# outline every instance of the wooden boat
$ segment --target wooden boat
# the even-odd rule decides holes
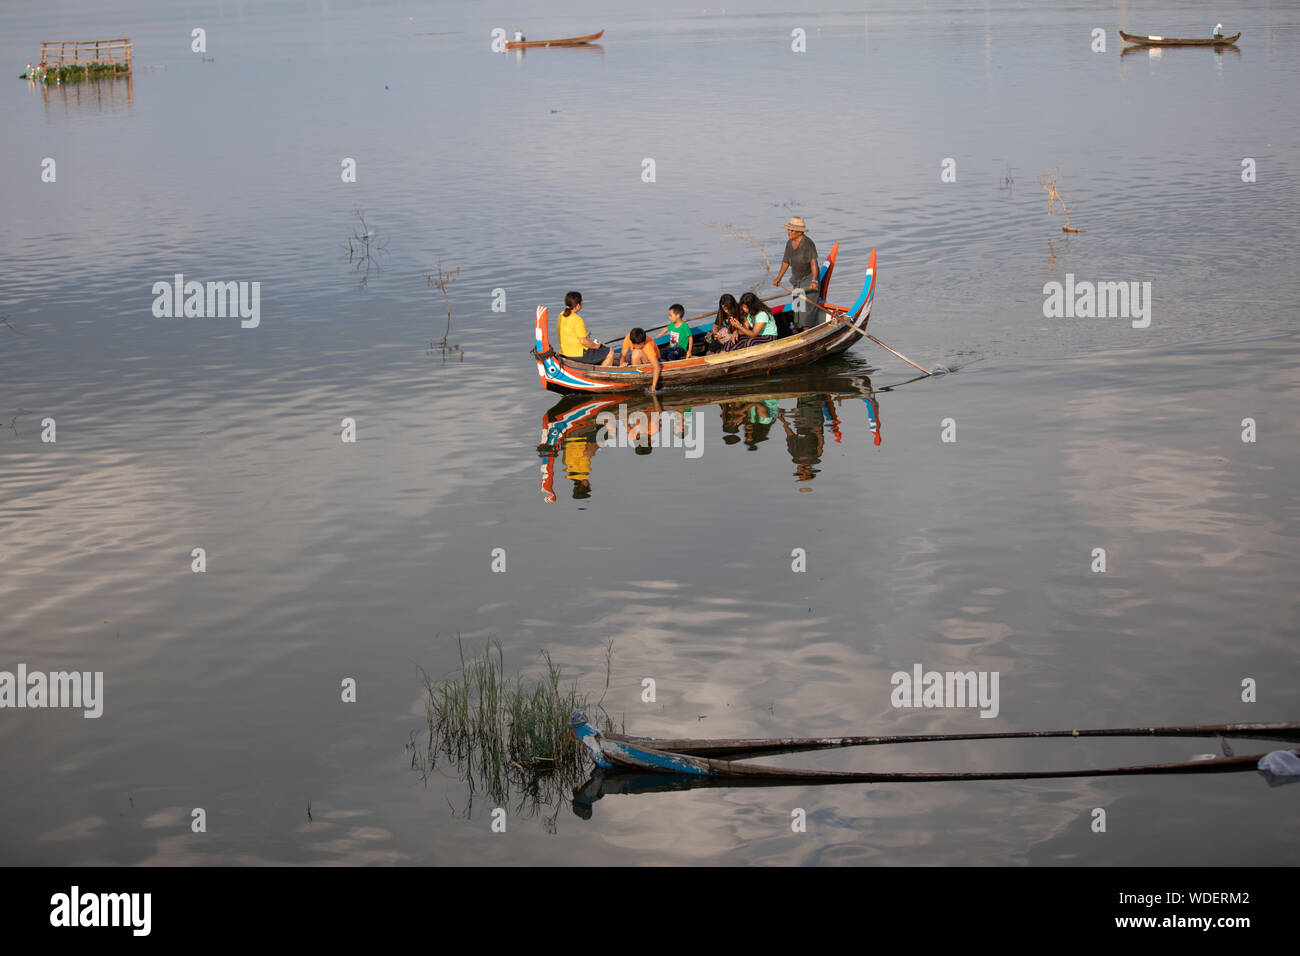
[[[506,41],[506,50],[544,47],[567,47],[583,45],[598,40],[603,36],[604,29],[594,34],[578,37],[533,41]]]
[[[886,774],[855,774],[853,779],[837,779],[835,775],[812,771],[788,772],[780,777],[768,776],[707,775],[640,771],[617,767],[596,769],[585,783],[574,788],[571,806],[576,816],[585,820],[592,819],[595,803],[607,796],[615,796],[679,792],[711,788],[729,788],[834,786],[849,783],[961,782],[987,780],[1049,779],[1058,777],[1125,776],[1246,772],[1259,770],[1258,762],[1262,753],[1243,757],[1079,771],[1036,773]]]
[[[1215,46],[1235,44],[1241,35],[1241,31],[1231,36],[1219,36],[1207,38],[1168,38],[1157,36],[1145,36],[1129,34],[1121,30],[1119,33],[1123,40],[1130,43],[1146,46],[1174,47],[1181,46]]]
[[[1081,729],[1038,731],[1014,731],[944,734],[849,736],[806,738],[768,738],[746,739],[706,738],[663,739],[614,734],[605,735],[612,740],[658,750],[697,756],[722,757],[769,755],[817,750],[912,743],[1010,739],[1143,737],[1174,738],[1241,738],[1300,742],[1300,722],[1278,723],[1234,723],[1215,725],[1109,729]]]
[[[945,782],[975,780],[1016,780],[1111,776],[1223,773],[1256,770],[1265,753],[1159,764],[1089,769],[1050,771],[943,772],[905,772],[897,773],[799,770],[662,750],[625,735],[603,734],[590,723],[585,713],[577,710],[571,717],[570,732],[589,752],[598,769],[667,774],[685,778],[731,778],[748,781],[765,781],[770,784],[807,783]],[[760,745],[751,749],[782,753],[790,747],[774,749],[770,746],[785,740],[736,742]],[[1205,728],[1169,728],[1181,732],[1169,736],[1202,736]],[[1281,731],[1264,735],[1294,739],[1295,725],[1285,725]],[[719,741],[697,741],[715,750]],[[1096,735],[1129,735],[1125,733],[1100,731]],[[823,749],[820,742],[804,749]],[[894,738],[883,742],[899,743],[904,739]],[[1049,732],[1072,736],[1075,732]],[[1036,736],[1011,734],[1002,736]]]
[[[692,357],[661,365],[660,386],[667,388],[760,375],[807,365],[848,349],[866,334],[875,288],[876,249],[871,251],[861,293],[851,308],[822,303],[826,311],[818,311],[824,321],[786,337],[730,352]],[[654,380],[650,365],[600,367],[555,352],[549,344],[548,309],[540,305],[536,312],[535,345],[532,351],[543,387],[557,392],[634,392],[646,389]],[[819,290],[824,298],[834,270],[838,252],[837,242],[820,272]],[[704,335],[713,323],[707,321],[691,327],[693,336]],[[772,310],[776,316],[789,313],[791,303]],[[661,346],[667,343],[667,332],[654,339]]]

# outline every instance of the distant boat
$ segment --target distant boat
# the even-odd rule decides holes
[[[540,47],[556,47],[577,46],[596,41],[603,36],[604,29],[594,34],[578,37],[533,41],[507,41],[506,49],[516,49]]]
[[[1215,36],[1208,38],[1168,38],[1157,36],[1142,36],[1129,34],[1121,30],[1119,33],[1123,40],[1130,43],[1146,46],[1209,46],[1232,45],[1240,38],[1241,32],[1231,36]]]

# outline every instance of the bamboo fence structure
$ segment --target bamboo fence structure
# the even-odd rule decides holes
[[[132,47],[130,37],[107,40],[73,41],[46,41],[41,44],[40,65],[49,70],[79,66],[85,68],[88,77],[92,65],[125,63],[125,70],[113,72],[132,74]]]

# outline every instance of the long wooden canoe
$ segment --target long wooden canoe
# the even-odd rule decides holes
[[[663,751],[633,742],[629,738],[604,735],[589,722],[585,713],[578,710],[571,717],[571,733],[589,752],[598,768],[699,778],[761,780],[773,785],[800,783],[950,782],[972,780],[1019,780],[1109,776],[1222,773],[1256,770],[1265,753],[1160,764],[1050,771],[942,772],[870,772],[802,770]]]
[[[769,374],[782,370],[807,365],[848,349],[865,335],[875,292],[876,249],[871,250],[861,294],[851,307],[827,305],[821,322],[786,337],[729,352],[693,357],[661,364],[660,386],[666,388]],[[632,392],[646,389],[654,380],[650,365],[600,367],[558,354],[549,346],[548,309],[540,305],[536,311],[535,345],[532,351],[543,387],[560,392]],[[824,299],[839,252],[837,242],[820,272],[819,290]],[[692,335],[703,335],[711,326],[711,321],[692,327]],[[790,302],[772,311],[777,316],[790,311]],[[667,333],[654,340],[661,346],[667,343]]]
[[[560,47],[577,46],[593,42],[600,39],[603,35],[603,29],[596,33],[584,36],[549,40],[527,41],[507,41],[506,49],[518,49],[544,47]]]
[[[743,739],[705,738],[664,739],[618,734],[605,735],[609,740],[673,753],[729,759],[739,755],[749,756],[769,755],[829,749],[914,743],[1014,739],[1146,737],[1161,738],[1208,738],[1215,737],[1300,742],[1300,722],[1277,722],[1273,723],[1233,723],[1214,725],[1154,727],[1109,729],[1080,729],[1037,731],[1013,731],[943,734],[930,734]]]
[[[1057,772],[911,773],[838,774],[818,771],[784,771],[781,776],[757,776],[724,774],[708,775],[654,772],[616,767],[595,769],[588,781],[573,790],[572,810],[581,819],[592,819],[595,803],[606,796],[678,792],[707,788],[755,788],[829,786],[857,783],[921,783],[1001,780],[1048,779],[1066,777],[1141,776],[1259,772],[1258,762],[1263,753],[1240,757],[1205,759],[1171,763]]]
[[[1130,35],[1122,30],[1118,32],[1124,41],[1145,46],[1160,46],[1164,47],[1187,46],[1214,46],[1235,44],[1241,35],[1241,31],[1231,36],[1219,36],[1207,38],[1168,38],[1157,36]]]

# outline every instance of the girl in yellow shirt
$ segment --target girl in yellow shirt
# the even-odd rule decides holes
[[[604,366],[611,366],[615,360],[613,351],[590,337],[586,326],[580,314],[582,306],[582,298],[580,292],[572,291],[565,295],[565,308],[559,316],[558,323],[561,355],[589,363]]]

